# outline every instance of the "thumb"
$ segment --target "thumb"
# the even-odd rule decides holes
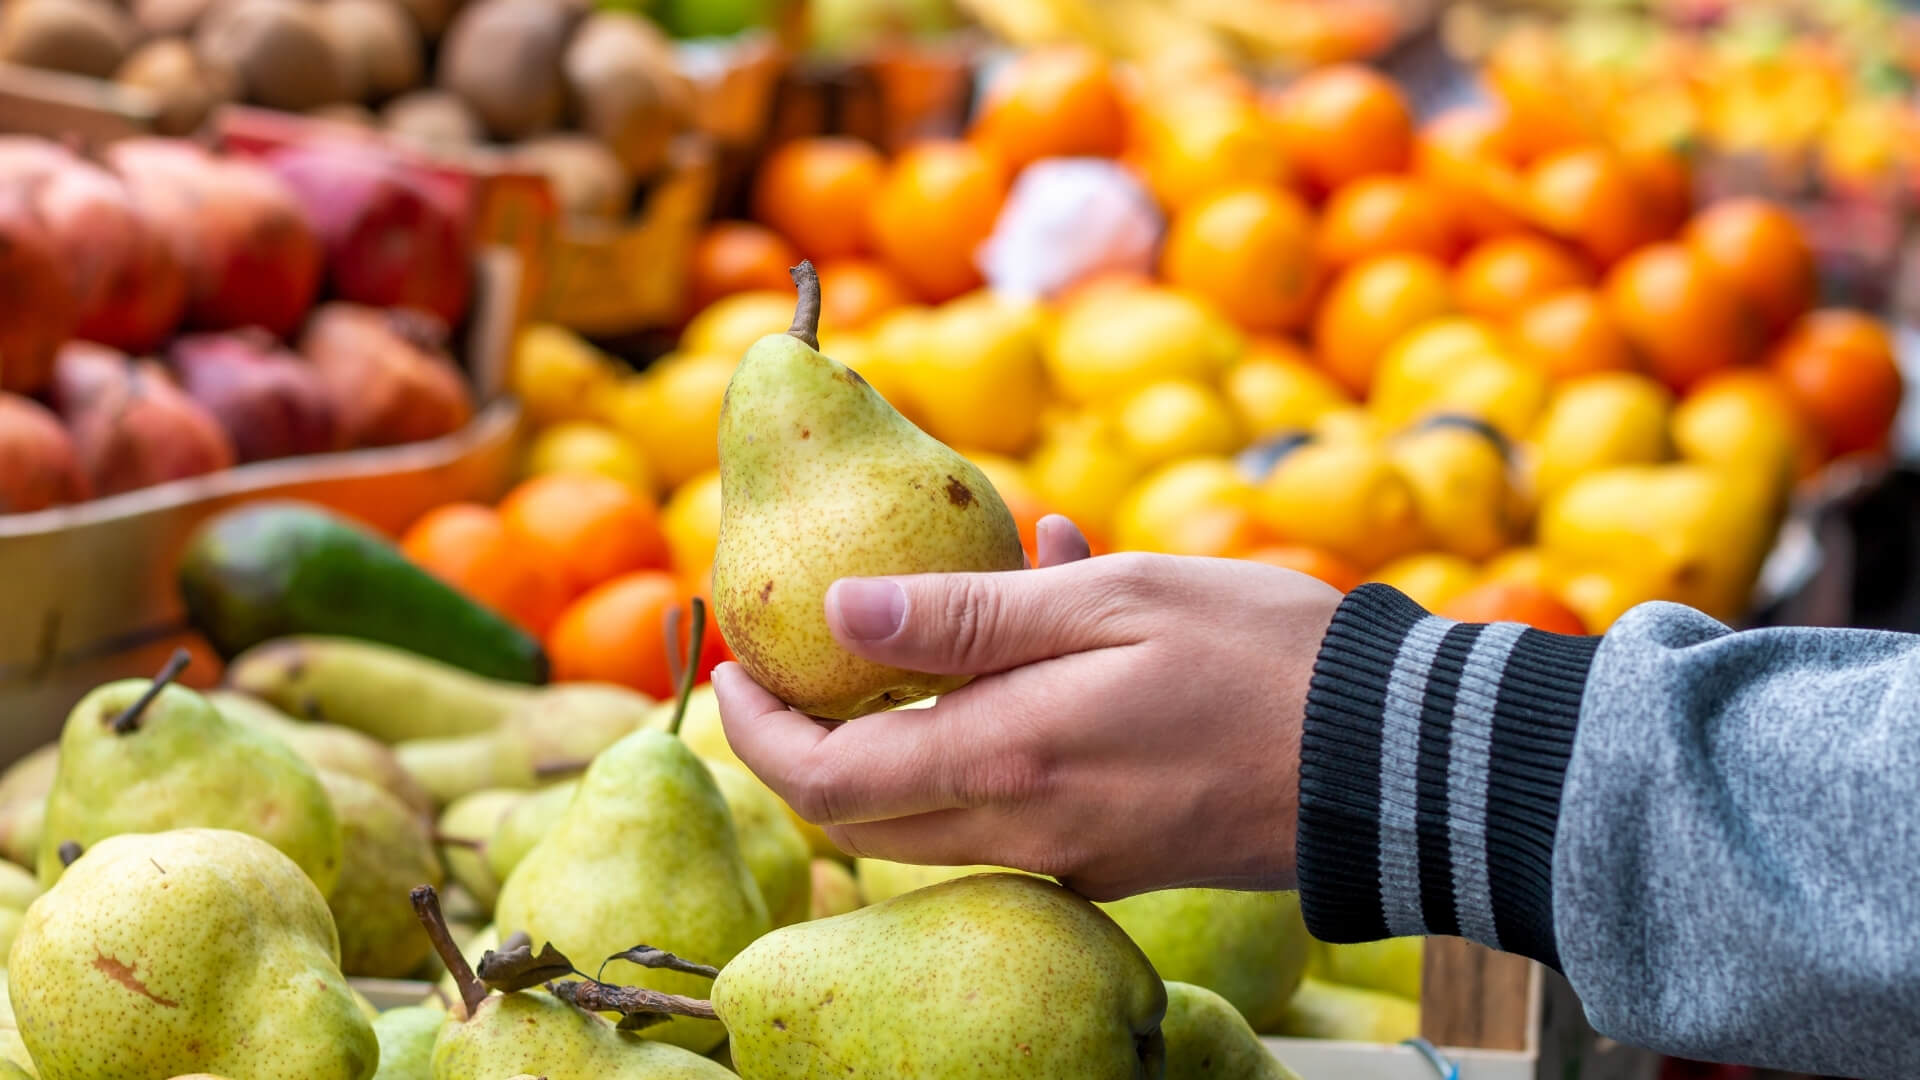
[[[1087,560],[1052,568],[996,573],[931,574],[875,578],[845,578],[832,583],[825,597],[825,619],[837,642],[855,654],[878,663],[938,674],[986,674],[1110,644],[1114,631],[1097,613],[1100,606],[1088,602],[1096,590],[1085,571],[1099,560]]]

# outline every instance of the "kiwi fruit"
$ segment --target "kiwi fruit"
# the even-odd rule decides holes
[[[347,99],[347,66],[328,38],[316,9],[301,0],[234,0],[217,6],[204,17],[196,34],[196,47],[205,63],[233,72],[245,99],[261,106],[300,113]]]
[[[0,61],[99,78],[109,78],[122,62],[134,41],[136,30],[124,12],[98,0],[11,0],[0,7]]]
[[[152,40],[136,49],[113,76],[122,85],[144,91],[152,97],[158,110],[154,123],[156,133],[166,135],[185,135],[197,130],[215,106],[234,99],[232,79],[225,72],[204,66],[190,45],[183,38],[167,37]]]
[[[563,57],[563,73],[577,106],[580,128],[605,142],[632,176],[651,176],[664,162],[671,139],[689,124],[693,92],[676,68],[672,44],[650,21],[626,11],[602,11],[589,16],[576,32]]]
[[[145,34],[151,37],[181,35],[190,35],[210,8],[214,6],[215,0],[131,0],[129,5],[134,21]]]
[[[378,103],[415,86],[421,81],[424,55],[420,34],[411,16],[394,0],[329,0],[317,8],[323,29],[346,67],[347,97],[353,100]]]
[[[547,177],[562,211],[570,216],[610,219],[623,219],[632,200],[636,180],[603,142],[593,136],[576,133],[558,133],[535,138],[515,146],[511,157],[514,164]]]
[[[437,42],[453,18],[463,5],[464,0],[399,0],[401,7],[407,11],[422,37],[429,42]]]
[[[558,128],[567,115],[567,93],[560,62],[581,9],[551,0],[479,0],[456,15],[441,44],[438,69],[439,84],[458,94],[473,108],[490,134],[499,139],[517,141]]]
[[[482,140],[485,133],[478,118],[461,97],[448,91],[439,89],[421,89],[404,94],[388,103],[381,112],[382,125],[397,138],[431,148],[448,149],[466,148]]]

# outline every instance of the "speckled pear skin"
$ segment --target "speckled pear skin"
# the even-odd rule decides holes
[[[1145,957],[1097,907],[1057,885],[1025,875],[988,874],[941,883],[846,915],[787,927],[757,941],[723,970],[713,987],[713,1003],[728,1029],[734,1066],[743,1080],[954,1080],[990,1077],[1006,1080],[1159,1080],[1164,1064],[1159,1024],[1166,1006],[1165,989]]]
[[[1176,889],[1143,894],[1101,905],[1146,954],[1163,978],[1206,986],[1232,1003],[1256,1030],[1275,1030],[1307,964],[1310,941],[1295,892],[1247,892],[1207,889]]]
[[[717,1063],[681,1048],[616,1030],[608,1020],[560,1001],[542,990],[491,996],[481,1003],[473,1019],[445,1025],[435,1043],[432,1059],[432,1080],[507,1080],[520,1075],[533,1075],[550,1080],[734,1080],[733,1075]]]
[[[342,864],[342,838],[335,812],[313,768],[279,738],[227,720],[201,694],[170,684],[145,708],[134,731],[117,733],[112,722],[152,684],[147,680],[124,680],[103,685],[86,695],[68,716],[60,741],[60,762],[49,798],[36,869],[41,881],[50,886],[62,876],[59,846],[70,840],[86,848],[112,835],[193,827],[238,830],[259,836],[294,860],[324,895],[332,890]]]
[[[844,720],[950,691],[968,679],[907,671],[858,659],[834,642],[824,617],[827,586],[840,577],[920,573],[1018,570],[1025,564],[1017,527],[1001,498],[979,469],[908,421],[856,373],[788,333],[766,336],[749,349],[729,383],[718,424],[722,512],[714,570],[714,610],[727,645],[755,680],[790,706],[819,717]]]
[[[1234,1005],[1210,990],[1173,980],[1166,984],[1168,1007],[1162,1027],[1166,1050],[1167,1067],[1165,1080],[1300,1080],[1295,1073],[1283,1066],[1265,1046]]]
[[[871,858],[855,858],[854,867],[861,893],[870,905],[938,883],[978,874],[1016,871],[985,865],[953,866],[931,866],[901,863]]]
[[[70,867],[57,885],[32,905],[9,960],[9,986],[20,1033],[44,1080],[160,1080],[203,1071],[238,1080],[369,1080],[378,1065],[378,1043],[338,967],[338,938],[324,898],[297,865],[263,840],[230,830],[185,829],[153,834],[124,834],[100,841]]]
[[[440,1030],[448,1023],[448,1013],[443,1009],[424,1004],[387,1010],[371,1022],[380,1047],[380,1064],[372,1080],[432,1080],[431,1058]]]
[[[627,736],[596,758],[563,813],[505,879],[494,914],[502,938],[524,930],[536,945],[551,942],[585,971],[599,970],[601,959],[643,943],[718,968],[771,928],[768,912],[740,849],[728,807],[707,768],[679,739],[659,731],[643,730]],[[699,976],[616,961],[605,966],[604,980],[699,998],[706,995],[710,983]],[[640,1034],[703,1053],[718,1045],[727,1033],[716,1021],[677,1017]]]

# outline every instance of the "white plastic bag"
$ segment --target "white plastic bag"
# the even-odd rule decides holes
[[[1108,272],[1150,273],[1164,222],[1149,193],[1132,173],[1115,162],[1098,158],[1062,158],[1037,161],[1020,173],[989,237],[976,254],[978,266],[994,291],[1025,298],[1050,298],[1086,279]]]

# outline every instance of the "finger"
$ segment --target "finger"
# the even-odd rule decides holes
[[[1036,525],[1036,546],[1040,567],[1057,566],[1091,557],[1090,544],[1076,524],[1063,515],[1050,514],[1041,518]]]
[[[858,857],[929,866],[989,866],[1034,871],[1034,867],[1017,865],[1028,860],[1011,848],[1008,837],[1020,834],[1004,814],[971,810],[948,810],[905,817],[826,828],[829,838],[845,852]]]
[[[1104,583],[1093,559],[1016,574],[934,574],[879,578],[847,578],[832,583],[825,597],[826,622],[839,644],[865,659],[910,670],[946,674],[986,674],[1069,654],[1121,643],[1121,630],[1099,610]]]

